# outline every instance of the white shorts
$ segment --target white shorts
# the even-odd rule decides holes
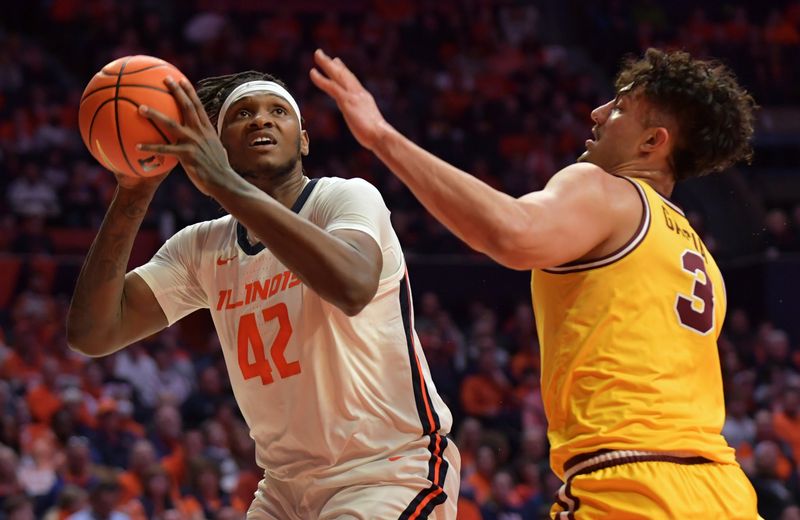
[[[460,481],[460,455],[453,442],[440,435],[425,436],[390,456],[364,464],[344,473],[322,479],[305,478],[292,481],[279,481],[266,477],[260,482],[253,501],[247,513],[247,520],[384,520],[409,519],[455,520]]]

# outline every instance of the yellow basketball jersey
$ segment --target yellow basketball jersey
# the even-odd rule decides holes
[[[532,293],[542,358],[542,393],[549,424],[548,434],[551,445],[551,466],[562,477],[564,463],[573,456],[602,449],[618,449],[684,452],[724,463],[735,463],[734,452],[720,434],[725,415],[720,364],[716,343],[726,310],[725,290],[720,270],[681,210],[641,180],[627,179],[634,184],[643,200],[644,210],[641,225],[630,242],[613,254],[594,261],[532,271]]]

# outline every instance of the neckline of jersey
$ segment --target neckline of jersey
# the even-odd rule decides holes
[[[264,250],[265,246],[260,242],[252,244],[248,241],[246,228],[238,221],[236,225],[237,238],[237,242],[242,251],[248,255],[252,256],[257,254]],[[290,209],[295,213],[299,213],[304,206],[311,194],[319,179],[310,179],[304,187],[300,194]]]

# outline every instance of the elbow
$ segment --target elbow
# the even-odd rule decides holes
[[[361,313],[366,306],[374,299],[378,286],[378,279],[373,280],[360,280],[359,282],[350,284],[347,290],[342,291],[337,307],[345,314],[349,317],[353,317]]]
[[[501,265],[507,268],[520,271],[527,271],[539,267],[535,252],[530,249],[530,237],[526,237],[526,233],[530,233],[529,228],[521,229],[521,226],[508,226],[493,233],[485,248],[482,252]]]
[[[87,332],[82,332],[68,322],[66,330],[67,340],[67,344],[71,350],[89,357],[100,357],[109,353],[109,344],[92,336]]]

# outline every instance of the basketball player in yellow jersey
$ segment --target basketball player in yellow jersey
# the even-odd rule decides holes
[[[385,122],[373,99],[341,61],[317,51],[311,77],[315,84],[334,98],[357,140],[371,150],[406,184],[433,215],[469,245],[508,267],[532,271],[532,294],[542,352],[542,391],[548,419],[552,469],[565,481],[550,512],[553,519],[758,519],[755,493],[720,433],[725,412],[716,342],[724,317],[726,304],[724,284],[717,265],[679,208],[668,199],[677,181],[721,170],[750,155],[754,101],[726,68],[716,63],[697,60],[682,52],[666,53],[650,48],[642,59],[629,61],[616,78],[616,98],[592,111],[593,134],[578,162],[556,173],[543,190],[515,199],[492,188],[421,149]]]

